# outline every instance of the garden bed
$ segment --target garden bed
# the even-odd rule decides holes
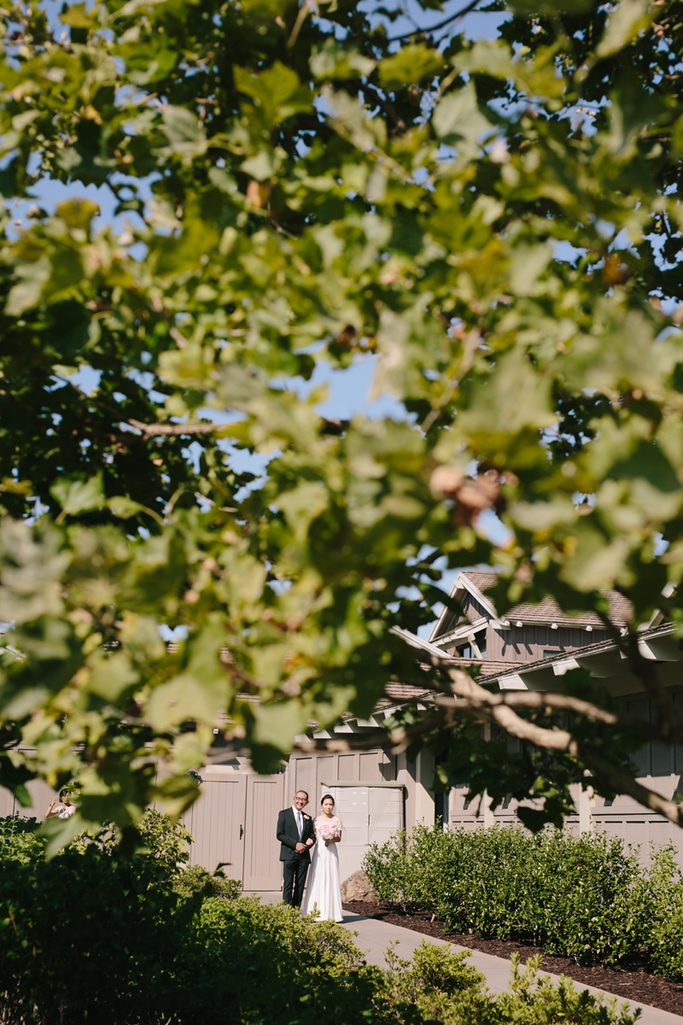
[[[355,901],[343,904],[344,909],[354,914],[377,919],[412,930],[433,938],[446,940],[460,946],[478,950],[507,960],[515,952],[519,952],[523,963],[534,954],[543,953],[543,970],[556,975],[564,974],[579,982],[587,984],[637,1003],[648,1005],[679,1015],[683,1015],[683,982],[650,974],[633,958],[622,967],[614,968],[578,966],[571,958],[546,955],[542,950],[532,944],[484,938],[465,933],[446,934],[438,921],[429,913],[404,914],[382,905]]]

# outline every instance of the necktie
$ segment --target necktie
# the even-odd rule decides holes
[[[297,810],[297,824],[299,839],[301,842],[303,830],[302,815],[301,811]]]

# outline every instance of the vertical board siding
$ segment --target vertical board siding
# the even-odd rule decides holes
[[[549,625],[529,624],[520,628],[511,624],[509,629],[496,628],[489,620],[487,627],[487,660],[526,664],[543,659],[545,651],[571,652],[606,639],[605,631],[598,630],[588,632],[582,627],[560,627],[556,630],[551,629]]]
[[[369,781],[381,781],[383,778],[380,763],[377,752],[370,752],[359,754],[359,779]]]
[[[295,763],[294,782],[295,789],[293,793],[299,790],[303,790],[309,794],[309,799],[315,799],[315,759],[311,756],[307,756],[297,759]],[[293,794],[288,796],[293,798]]]

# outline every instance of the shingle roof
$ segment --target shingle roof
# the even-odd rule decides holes
[[[589,625],[605,629],[604,623],[596,613],[584,610],[573,616],[562,610],[554,598],[549,596],[538,603],[522,603],[508,610],[504,617],[511,622],[517,620],[527,624],[547,624],[553,622],[563,626],[582,626]],[[612,591],[608,593],[609,617],[615,625],[625,625],[632,617],[632,610],[629,600],[617,592]],[[493,573],[474,572],[466,571],[460,574],[465,577],[483,593],[497,581],[497,575]]]
[[[467,578],[476,587],[483,592],[488,588],[494,585],[498,578],[497,574],[493,572],[462,571],[459,576]]]
[[[388,683],[385,688],[385,694],[389,697],[398,700],[408,700],[419,697],[431,692],[431,688],[425,687],[418,687],[413,685],[398,683]]]

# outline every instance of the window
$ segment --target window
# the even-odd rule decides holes
[[[445,832],[449,827],[449,791],[435,792],[435,824],[440,825]]]
[[[543,659],[550,658],[559,654],[561,654],[561,649],[543,649]]]

